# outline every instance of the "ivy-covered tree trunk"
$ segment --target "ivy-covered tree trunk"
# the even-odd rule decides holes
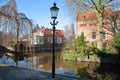
[[[103,17],[104,13],[103,15],[104,11],[99,12],[101,13],[97,12],[98,25],[97,26],[97,48],[101,50],[102,50],[103,44],[103,25],[104,27]]]
[[[116,33],[113,38],[113,43],[112,44],[114,48],[118,51],[118,57],[120,60],[120,31]]]

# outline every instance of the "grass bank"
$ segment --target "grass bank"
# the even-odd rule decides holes
[[[89,54],[89,58],[88,59],[88,54],[82,53],[72,52],[74,51],[69,50],[65,50],[62,52],[61,59],[66,60],[80,61],[85,61],[94,62],[107,63],[111,63],[120,64],[120,61],[117,54],[111,54],[101,53],[103,52]]]

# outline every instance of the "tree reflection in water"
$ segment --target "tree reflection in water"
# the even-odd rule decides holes
[[[120,65],[114,64],[104,64],[87,62],[83,63],[82,61],[83,66],[84,65],[86,66],[82,68],[78,68],[77,71],[77,75],[76,76],[78,77],[87,78],[95,80],[119,80],[120,78]],[[82,62],[78,63],[81,64],[81,63]]]

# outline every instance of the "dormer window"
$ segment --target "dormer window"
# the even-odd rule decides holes
[[[81,21],[80,24],[80,26],[86,26],[86,25],[85,21]]]
[[[96,26],[96,23],[91,23],[90,26]]]
[[[86,26],[86,24],[80,24],[80,26]]]

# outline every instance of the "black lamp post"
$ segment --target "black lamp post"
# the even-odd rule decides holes
[[[58,21],[56,23],[55,20],[57,19],[57,15],[59,10],[60,9],[56,7],[56,2],[55,4],[54,2],[53,7],[50,8],[51,16],[51,17],[53,20],[54,21],[49,23],[53,26],[53,43],[52,50],[53,48],[52,53],[52,80],[55,80],[55,25],[57,25]]]

